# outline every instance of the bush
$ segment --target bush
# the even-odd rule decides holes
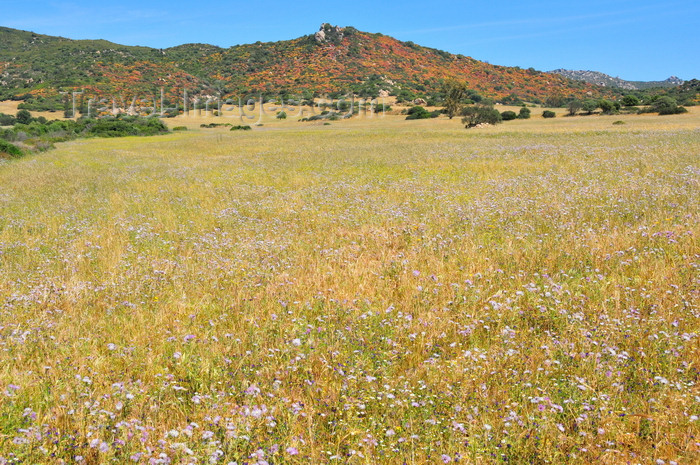
[[[501,116],[503,121],[508,121],[513,120],[517,118],[517,114],[513,111],[505,111],[501,113]]]
[[[24,155],[23,151],[14,145],[4,140],[0,139],[0,152],[8,155],[12,158],[18,158]]]
[[[676,100],[670,97],[666,96],[661,96],[654,101],[650,107],[651,111],[656,112],[660,115],[665,115],[678,114],[688,112],[683,106],[678,106]]]
[[[7,114],[1,113],[0,114],[0,126],[11,126],[15,125],[17,121],[16,120],[15,116]]]
[[[556,117],[556,113],[552,111],[548,110],[544,110],[546,111],[543,111],[542,116],[544,118],[554,118]]]
[[[421,106],[414,106],[408,110],[406,120],[427,119],[431,118],[431,113]]]
[[[33,120],[33,119],[30,112],[26,110],[21,110],[17,112],[16,117],[17,122],[23,124],[30,124]]]
[[[183,126],[177,126],[172,128],[173,131],[187,131],[188,129],[187,127]]]
[[[286,119],[287,117],[287,115],[285,111],[281,111],[277,113],[276,118],[280,120]]]
[[[247,125],[237,125],[231,127],[230,131],[241,130],[252,130],[251,126]]]
[[[530,109],[526,107],[522,107],[519,112],[518,117],[520,119],[529,119],[531,116],[531,111]]]
[[[104,137],[143,136],[169,132],[167,126],[158,118],[127,117],[123,118],[118,117],[114,118],[107,118],[95,120],[82,120],[78,123],[85,125],[84,135]]]
[[[408,110],[406,120],[424,119],[435,118],[441,114],[441,110],[436,110],[431,112],[427,110],[421,106],[414,106]]]
[[[465,107],[462,112],[463,117],[462,122],[466,128],[474,127],[480,124],[492,124],[494,125],[500,123],[502,119],[500,112],[489,105],[475,105]]]

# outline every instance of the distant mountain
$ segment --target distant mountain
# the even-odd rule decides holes
[[[628,81],[599,72],[582,70],[575,70],[557,69],[550,72],[564,76],[568,78],[606,87],[618,88],[626,90],[641,90],[658,87],[665,88],[674,87],[682,85],[684,81],[674,76],[672,76],[663,81]]]
[[[492,65],[472,58],[401,41],[388,36],[363,32],[351,27],[344,28],[323,24],[318,32],[287,41],[248,44],[225,48],[202,44],[188,44],[166,49],[125,46],[102,40],[74,40],[0,27],[0,98],[56,99],[59,92],[85,90],[86,94],[106,97],[139,94],[154,97],[163,87],[169,97],[182,96],[184,88],[192,95],[217,93],[233,97],[247,93],[267,93],[304,92],[308,94],[353,92],[361,96],[394,95],[425,97],[439,92],[446,78],[466,81],[469,87],[483,96],[503,101],[543,101],[552,96],[583,98],[587,96],[600,97],[613,95],[612,90],[568,78],[556,73],[546,73],[534,70]]]

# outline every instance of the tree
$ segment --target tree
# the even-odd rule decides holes
[[[598,106],[602,111],[603,114],[612,114],[616,113],[619,108],[619,103],[610,101],[605,99],[598,100]]]
[[[26,110],[21,110],[17,112],[16,117],[17,122],[21,124],[29,124],[31,123],[33,119],[30,112]]]
[[[652,103],[651,108],[654,112],[658,112],[660,116],[661,115],[666,115],[683,113],[687,111],[684,107],[678,106],[676,100],[670,97],[666,96],[659,97]]]
[[[500,113],[490,105],[473,105],[464,107],[462,111],[463,116],[462,121],[466,128],[471,128],[481,124],[497,124],[501,122],[502,118]]]
[[[592,99],[586,99],[582,104],[582,109],[589,115],[593,113],[598,107],[598,102]]]
[[[565,100],[564,96],[558,95],[553,95],[548,97],[547,97],[545,101],[545,105],[548,107],[552,107],[556,108],[564,106]]]
[[[636,96],[632,95],[625,95],[622,100],[622,104],[627,107],[639,105],[640,101],[639,100]]]
[[[520,119],[529,119],[531,115],[531,111],[530,109],[526,107],[522,107],[519,112],[518,117]]]
[[[447,116],[451,119],[460,113],[464,103],[463,101],[468,97],[468,89],[466,83],[455,81],[448,81],[444,87],[445,96],[444,103],[444,109]]]
[[[280,120],[286,119],[287,117],[287,115],[285,111],[281,111],[277,113],[276,118]]]
[[[568,113],[570,116],[574,116],[578,111],[582,109],[583,105],[582,101],[577,100],[573,100],[568,103],[567,107]]]

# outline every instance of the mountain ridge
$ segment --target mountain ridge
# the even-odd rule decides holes
[[[665,80],[661,81],[629,81],[600,72],[588,70],[578,70],[556,69],[549,72],[562,75],[571,79],[578,80],[605,87],[619,88],[625,90],[642,90],[657,87],[663,88],[674,87],[682,85],[685,81],[675,76],[671,76]]]

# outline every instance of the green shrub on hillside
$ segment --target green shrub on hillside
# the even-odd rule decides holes
[[[13,158],[18,158],[24,155],[23,151],[14,145],[4,140],[0,139],[0,154],[6,154]]]
[[[556,113],[553,111],[549,110],[545,110],[544,112],[543,110],[542,117],[545,118],[554,118],[556,117]]]

